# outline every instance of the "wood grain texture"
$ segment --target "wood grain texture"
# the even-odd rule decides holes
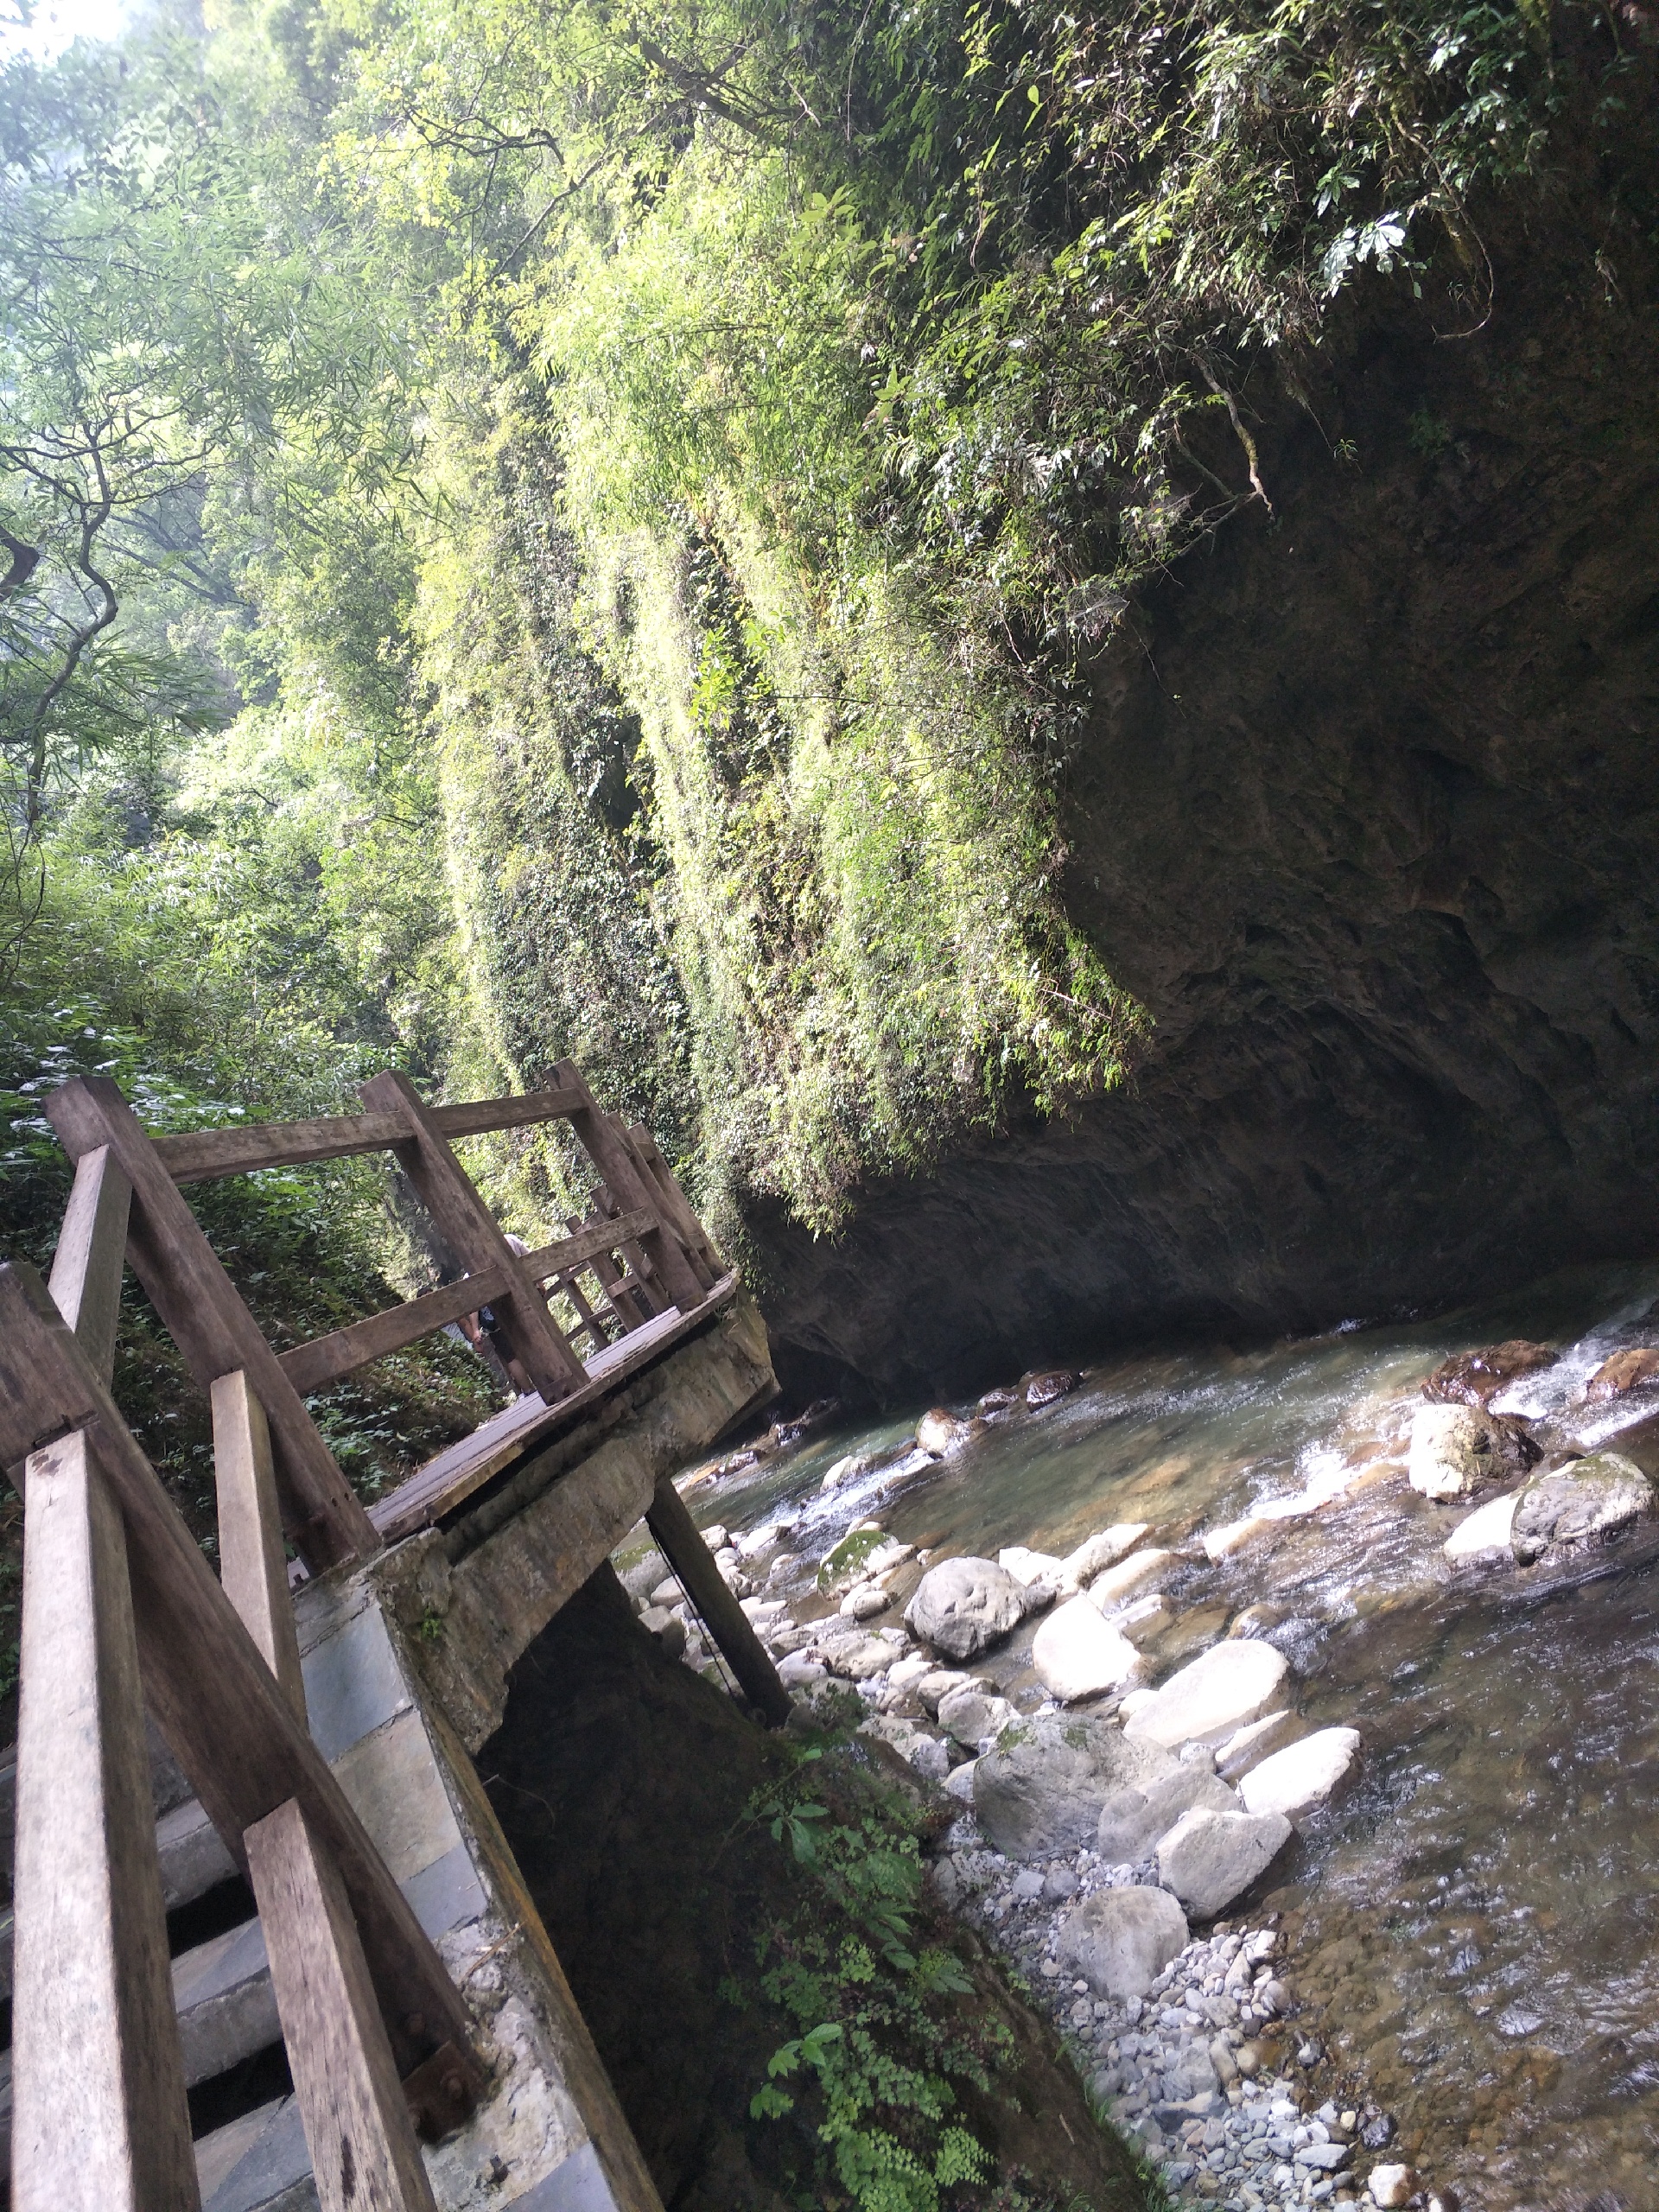
[[[12,2202],[17,2212],[193,2212],[199,2201],[168,1958],[122,1516],[80,1432],[34,1455],[28,1466],[16,1804],[13,2040]]]
[[[80,1341],[95,1371],[107,1382],[113,1376],[116,1338],[131,1197],[130,1184],[106,1145],[79,1159],[53,1262],[48,1287],[67,1325]]]
[[[289,1595],[268,1425],[244,1370],[217,1377],[210,1390],[221,1586],[300,1723],[306,1722],[306,1706],[292,1599]]]
[[[241,1860],[243,1831],[290,1796],[297,1798],[340,1868],[389,2021],[400,2070],[410,2070],[446,2040],[470,2041],[468,2017],[436,1954],[322,1757],[292,1711],[184,1523],[32,1268],[0,1264],[0,1405],[17,1402],[35,1423],[84,1427],[124,1519],[140,1669],[148,1706],[229,1850]],[[401,2024],[416,2014],[426,2024],[417,2035]]]
[[[532,1280],[434,1122],[433,1116],[406,1077],[388,1071],[363,1087],[361,1095],[372,1110],[403,1114],[407,1135],[396,1148],[399,1160],[445,1240],[470,1276],[492,1269],[499,1274],[505,1288],[489,1301],[503,1333],[536,1391],[550,1404],[582,1385],[582,1364],[565,1342]]]
[[[635,1154],[654,1187],[660,1205],[677,1233],[701,1278],[710,1284],[722,1270],[719,1258],[701,1220],[694,1211],[648,1128],[642,1122],[632,1125],[626,1130]]]
[[[297,1802],[290,1799],[248,1828],[245,1840],[249,1870],[264,1934],[276,2002],[322,2212],[435,2212],[434,2200],[347,1900],[329,1855]]]
[[[117,1085],[105,1077],[75,1078],[48,1100],[46,1111],[70,1156],[76,1160],[106,1144],[132,1185],[133,1203],[127,1254],[143,1286],[200,1386],[207,1390],[218,1376],[244,1368],[271,1425],[285,1530],[314,1572],[347,1558],[367,1558],[378,1548],[378,1538],[312,1420]]]
[[[577,1095],[581,1102],[569,1111],[573,1130],[601,1176],[616,1206],[622,1211],[656,1210],[656,1189],[641,1169],[625,1138],[608,1117],[599,1109],[574,1061],[560,1061],[555,1071],[560,1088]],[[704,1288],[673,1233],[659,1227],[640,1240],[669,1300],[686,1311],[698,1301]]]
[[[772,1726],[782,1726],[792,1710],[789,1695],[737,1599],[728,1588],[669,1475],[658,1478],[645,1516],[653,1536],[751,1702]]]
[[[156,1137],[156,1150],[168,1174],[177,1183],[216,1179],[264,1168],[311,1164],[389,1148],[403,1133],[396,1117],[368,1115],[324,1117],[311,1120],[212,1128]]]

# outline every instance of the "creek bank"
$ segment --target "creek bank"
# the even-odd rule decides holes
[[[939,1897],[1000,1944],[1039,1992],[1096,2088],[1184,2194],[1237,2209],[1365,2196],[1380,2204],[1430,2199],[1445,2171],[1414,2129],[1402,2146],[1345,2024],[1301,1998],[1293,1936],[1302,1912],[1266,1926],[1274,1901],[1310,1877],[1351,1792],[1365,1797],[1370,1732],[1339,1710],[1302,1713],[1333,1625],[1299,1608],[1286,1542],[1300,1530],[1389,1528],[1409,1542],[1423,1587],[1445,1587],[1474,1570],[1483,1588],[1593,1572],[1602,1546],[1651,1514],[1651,1490],[1634,1463],[1616,1516],[1582,1511],[1529,1564],[1508,1536],[1461,1560],[1455,1542],[1461,1523],[1505,1502],[1485,1495],[1519,1466],[1569,1498],[1611,1495],[1566,1422],[1500,1414],[1515,1455],[1489,1454],[1455,1502],[1427,1498],[1408,1480],[1414,1400],[1403,1394],[1375,1412],[1386,1448],[1357,1443],[1338,1465],[1315,1459],[1301,1485],[1235,1523],[1112,1520],[1067,1547],[1002,1543],[993,1560],[900,1541],[877,1511],[819,1549],[813,1498],[925,1497],[928,1480],[957,1482],[988,1435],[1034,1416],[1022,1390],[928,1422],[929,1454],[915,1433],[833,1462],[800,1503],[743,1532],[717,1529],[723,1569],[804,1701],[836,1690],[867,1708],[864,1724],[962,1804],[933,1865]],[[1078,1607],[1131,1649],[1141,1673],[1069,1697],[1044,1657],[1049,1625]],[[1270,1973],[1227,1983],[1240,1952],[1223,1953],[1239,1929],[1249,1938],[1280,1933]],[[1200,2005],[1213,2087],[1192,2063],[1198,2019],[1182,2012],[1189,1991],[1229,1999],[1219,2026]],[[963,1641],[955,1594],[969,1593],[972,1625],[960,1653],[917,1638],[930,1622]],[[1423,1412],[1491,1412],[1424,1392]],[[1549,1370],[1534,1358],[1512,1370],[1522,1384]],[[1131,1992],[1122,1960],[1141,1955],[1141,1986]]]

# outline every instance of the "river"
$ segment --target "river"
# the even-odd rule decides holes
[[[1413,2161],[1484,2212],[1591,2203],[1659,2211],[1659,1875],[1653,1866],[1659,1741],[1659,1529],[1556,1567],[1451,1566],[1441,1546],[1468,1506],[1431,1504],[1405,1482],[1406,1446],[1422,1378],[1447,1354],[1519,1336],[1549,1343],[1561,1357],[1493,1402],[1533,1420],[1544,1446],[1614,1444],[1659,1475],[1656,1394],[1586,1407],[1584,1384],[1612,1351],[1659,1339],[1659,1267],[1560,1273],[1515,1295],[1423,1322],[1345,1326],[1325,1337],[1250,1348],[1211,1344],[1104,1359],[1051,1408],[991,1421],[951,1459],[821,1491],[836,1460],[902,1440],[924,1408],[877,1425],[844,1426],[695,1493],[699,1520],[746,1529],[792,1522],[790,1547],[815,1562],[854,1522],[874,1514],[894,1537],[939,1551],[989,1556],[1014,1543],[1061,1554],[1107,1523],[1138,1520],[1190,1557],[1169,1591],[1181,1618],[1154,1659],[1166,1673],[1251,1607],[1299,1674],[1300,1708],[1316,1726],[1351,1722],[1365,1740],[1364,1781],[1278,1865],[1259,1910],[1280,1910],[1294,1952],[1296,1991],[1340,2070],[1395,2116]],[[1028,1664],[1033,1623],[994,1656],[987,1671],[1023,1707],[1042,1694]],[[1218,1560],[1205,1555],[1204,1537],[1276,1506],[1282,1510]]]

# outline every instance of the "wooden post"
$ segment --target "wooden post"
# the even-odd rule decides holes
[[[432,2193],[347,1901],[334,1864],[296,1802],[289,1800],[246,1830],[245,1842],[287,2050],[322,2212],[435,2212]]]
[[[204,1390],[219,1376],[243,1368],[267,1415],[273,1434],[287,1531],[309,1567],[319,1572],[342,1559],[371,1557],[380,1547],[377,1534],[304,1407],[117,1085],[105,1077],[75,1078],[48,1101],[47,1112],[66,1149],[76,1162],[105,1145],[131,1185],[135,1209],[129,1230],[127,1253],[148,1295]]]
[[[402,1113],[409,1140],[395,1147],[400,1162],[458,1262],[471,1274],[488,1268],[501,1270],[507,1288],[490,1302],[511,1347],[537,1391],[551,1405],[587,1382],[583,1365],[560,1333],[534,1281],[434,1123],[430,1114],[406,1077],[388,1071],[361,1088],[364,1102],[377,1111]]]
[[[623,1211],[660,1207],[654,1184],[642,1173],[628,1146],[595,1103],[574,1061],[559,1062],[556,1072],[562,1090],[579,1096],[584,1103],[568,1111],[574,1132],[598,1170],[617,1206]],[[640,1239],[664,1290],[683,1313],[700,1302],[703,1287],[671,1230],[660,1226]]]
[[[194,2212],[199,2200],[169,1964],[122,1519],[79,1431],[33,1454],[28,1463],[16,1801],[13,2045],[12,2203],[18,2212]]]
[[[626,1333],[652,1318],[655,1311],[642,1281],[626,1281],[608,1251],[601,1251],[593,1255],[592,1267],[622,1332]],[[569,1217],[569,1225],[574,1229],[582,1226],[575,1217]]]
[[[215,1379],[211,1390],[221,1586],[299,1720],[306,1722],[306,1707],[293,1605],[288,1584],[268,1426],[243,1370]]]
[[[94,1370],[107,1384],[113,1374],[116,1338],[132,1187],[106,1145],[79,1158],[70,1199],[62,1224],[48,1287],[66,1322],[81,1343]]]
[[[783,1725],[791,1711],[791,1699],[748,1619],[725,1582],[669,1476],[658,1478],[646,1517],[652,1533],[698,1613],[702,1616],[747,1698],[772,1726]]]
[[[146,1702],[228,1848],[241,1859],[244,1831],[289,1797],[297,1798],[340,1870],[384,2005],[400,2069],[410,2072],[447,2042],[465,2049],[471,2033],[467,2013],[439,1957],[326,1762],[286,1700],[163,1488],[32,1268],[0,1264],[0,1464],[17,1459],[16,1440],[82,1427],[124,1522],[133,1618]]]
[[[716,1254],[704,1228],[690,1205],[646,1125],[638,1122],[626,1131],[643,1170],[654,1188],[659,1204],[675,1226],[692,1262],[709,1287],[721,1273]]]

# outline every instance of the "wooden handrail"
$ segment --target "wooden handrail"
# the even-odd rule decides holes
[[[380,1546],[361,1504],[251,1316],[117,1084],[105,1077],[73,1077],[47,1101],[46,1111],[66,1151],[76,1161],[105,1146],[132,1187],[132,1210],[127,1236],[127,1258],[203,1390],[221,1375],[244,1368],[270,1423],[286,1531],[315,1573],[351,1557],[369,1558]]]
[[[156,1150],[175,1183],[215,1179],[266,1168],[306,1165],[391,1148],[408,1136],[402,1116],[371,1110],[359,1115],[213,1128],[155,1137]],[[428,1108],[433,1123],[446,1140],[528,1125],[567,1116],[585,1103],[581,1095],[563,1086],[526,1095]]]
[[[407,2074],[448,2041],[465,2050],[470,2038],[467,2011],[432,1946],[332,1772],[283,1694],[159,1480],[31,1267],[0,1265],[0,1401],[15,1425],[86,1430],[93,1459],[119,1508],[124,1528],[139,1659],[147,1703],[228,1849],[245,1866],[244,1831],[291,1798],[332,1854],[352,1905],[402,2073]]]
[[[502,1293],[505,1278],[502,1268],[487,1268],[283,1354],[279,1364],[301,1395],[308,1394],[475,1311]],[[616,1223],[602,1222],[530,1254],[520,1264],[533,1279],[543,1282],[655,1224],[656,1216],[641,1211]]]

